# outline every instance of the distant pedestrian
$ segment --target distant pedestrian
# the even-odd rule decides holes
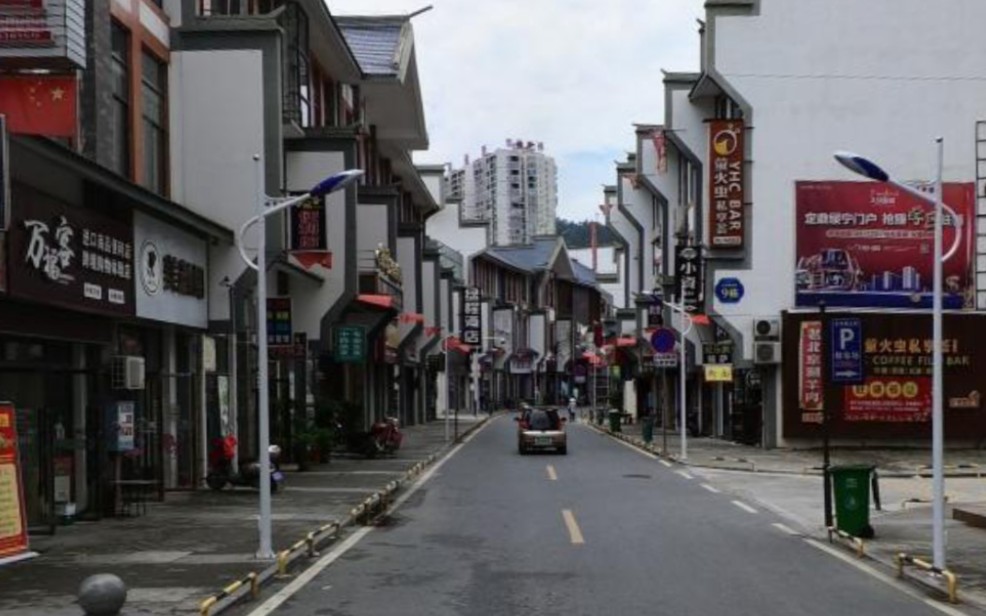
[[[575,397],[570,397],[568,404],[568,414],[570,422],[574,422],[576,417],[576,413],[577,401]]]

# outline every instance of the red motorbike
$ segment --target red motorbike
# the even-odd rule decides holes
[[[368,439],[367,456],[372,458],[381,453],[393,454],[400,446],[403,439],[403,435],[399,429],[399,420],[395,417],[388,417],[383,420],[376,422],[372,425],[368,435]]]

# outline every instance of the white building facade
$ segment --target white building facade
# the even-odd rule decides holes
[[[651,127],[651,139],[639,140],[638,175],[668,202],[670,215],[663,230],[669,274],[675,275],[674,250],[687,243],[702,252],[701,313],[711,317],[710,325],[696,328],[702,343],[731,342],[734,378],[724,392],[711,387],[696,370],[689,406],[715,419],[714,431],[769,447],[818,438],[822,407],[828,411],[835,439],[888,439],[924,442],[931,429],[925,406],[879,399],[878,392],[911,389],[917,399],[930,399],[930,372],[899,373],[877,368],[886,357],[911,353],[918,365],[930,334],[930,233],[926,207],[888,186],[868,182],[837,165],[832,156],[836,150],[854,150],[874,159],[897,180],[923,184],[935,179],[935,137],[944,137],[945,200],[963,220],[961,229],[947,222],[946,243],[958,234],[959,253],[946,266],[946,339],[963,324],[950,347],[955,368],[945,372],[946,437],[955,440],[979,428],[978,419],[963,411],[961,390],[979,369],[973,349],[981,326],[975,318],[986,302],[986,285],[982,215],[986,105],[981,57],[986,46],[975,26],[986,16],[986,6],[970,0],[956,0],[939,7],[915,0],[854,3],[847,0],[807,0],[795,3],[780,0],[707,1],[707,19],[701,31],[702,64],[700,73],[667,73],[664,125]],[[823,324],[817,314],[822,301],[838,325],[856,335],[854,382],[837,383],[804,370],[806,333]],[[834,374],[840,351],[833,344],[820,355],[821,374]],[[901,32],[921,32],[921,45],[911,44]],[[895,245],[902,232],[911,240]],[[704,360],[696,347],[696,365]]]

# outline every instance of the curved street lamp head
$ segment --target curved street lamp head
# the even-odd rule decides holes
[[[313,187],[309,193],[310,197],[320,197],[344,188],[357,180],[364,174],[364,171],[359,169],[353,169],[334,174],[326,178]]]
[[[860,155],[851,152],[839,151],[834,154],[834,158],[845,167],[857,174],[870,179],[881,182],[888,182],[890,178],[889,174],[872,161]]]

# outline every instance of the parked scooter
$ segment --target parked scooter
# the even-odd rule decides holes
[[[210,470],[206,478],[207,485],[214,490],[221,490],[228,485],[235,486],[243,486],[259,489],[260,485],[260,461],[247,461],[240,464],[239,472],[232,472],[232,461],[236,451],[237,443],[235,436],[229,435],[224,438],[213,439],[213,447],[210,453]],[[279,467],[278,462],[281,452],[280,446],[271,444],[267,450],[270,457],[270,485],[271,493],[276,493],[284,480],[284,476]]]
[[[374,458],[383,453],[394,453],[401,445],[404,436],[399,429],[399,420],[395,417],[387,417],[386,419],[374,423],[369,431],[347,431],[341,423],[336,420],[337,442],[343,443],[348,451],[361,454],[369,458]]]

